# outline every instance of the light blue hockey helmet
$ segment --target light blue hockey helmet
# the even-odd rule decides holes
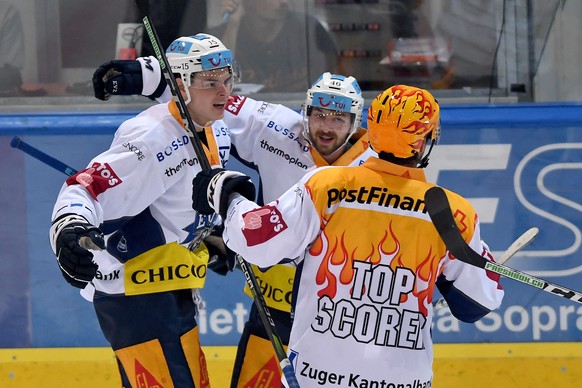
[[[199,33],[192,36],[187,36],[181,37],[173,41],[167,49],[166,54],[172,73],[179,74],[183,82],[187,87],[188,100],[186,103],[190,102],[190,97],[188,89],[191,85],[194,74],[198,72],[215,70],[227,68],[234,78],[238,80],[238,71],[232,55],[231,50],[227,49],[219,39],[212,35],[204,33]]]
[[[319,77],[307,91],[306,98],[302,111],[304,124],[303,134],[306,140],[310,141],[309,118],[313,107],[338,111],[343,112],[347,112],[351,114],[351,127],[346,142],[361,126],[364,103],[362,92],[356,79],[351,76],[345,76],[326,72]]]

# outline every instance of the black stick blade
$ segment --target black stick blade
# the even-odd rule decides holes
[[[441,187],[436,186],[429,189],[425,194],[425,206],[434,225],[449,251],[458,259],[473,265],[484,268],[488,261],[473,250],[464,240],[455,222],[446,193]]]
[[[468,264],[488,270],[492,272],[542,290],[547,292],[582,304],[582,293],[557,284],[551,283],[544,280],[506,266],[493,262],[489,261],[474,251],[464,240],[456,225],[446,194],[442,188],[438,187],[433,187],[425,192],[425,206],[434,225],[449,251],[459,260]]]
[[[140,16],[143,17],[147,15],[149,11],[149,0],[135,0],[137,7],[140,12]]]

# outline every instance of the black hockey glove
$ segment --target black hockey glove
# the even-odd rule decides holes
[[[143,95],[153,100],[161,96],[166,88],[167,84],[160,69],[159,64],[153,57],[141,57],[136,60],[113,60],[103,64],[95,70],[92,80],[95,97],[106,102],[112,95]]]
[[[255,200],[256,190],[249,176],[236,171],[227,170],[219,168],[200,171],[193,180],[193,190],[192,199],[193,201],[192,208],[202,214],[208,214],[219,213],[224,220],[228,209],[228,201],[231,194],[237,192],[246,198],[251,200]]]
[[[228,272],[233,271],[236,266],[236,253],[228,248],[224,243],[221,236],[222,234],[222,227],[218,230],[214,230],[204,241],[209,253],[210,258],[209,259],[208,268],[221,275],[226,275]]]
[[[88,249],[100,250],[105,248],[104,239],[101,230],[88,223],[84,217],[72,214],[67,214],[54,221],[50,229],[51,245],[56,256],[59,267],[65,280],[73,286],[82,289],[95,277],[98,267],[93,261],[93,255]]]

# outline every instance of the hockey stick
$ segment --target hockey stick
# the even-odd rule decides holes
[[[449,251],[457,259],[469,264],[515,280],[550,293],[582,304],[582,293],[570,289],[563,286],[551,283],[528,274],[503,265],[488,260],[473,250],[464,240],[455,222],[446,194],[442,188],[436,186],[429,189],[425,194],[425,206],[434,225]]]
[[[525,232],[508,247],[508,249],[495,261],[499,264],[504,264],[519,251],[530,243],[539,233],[539,229],[536,227],[532,227]]]
[[[244,275],[252,295],[256,303],[259,314],[268,336],[273,346],[286,380],[290,388],[299,387],[294,371],[293,367],[287,355],[281,338],[278,334],[276,327],[263,295],[260,290],[260,287],[252,269],[242,256],[238,254],[236,256]]]
[[[299,387],[294,372],[293,368],[287,356],[281,339],[276,330],[275,325],[260,289],[256,278],[252,270],[240,255],[237,255],[237,259],[246,279],[254,299],[257,303],[257,307],[263,324],[272,343],[287,381],[291,388]],[[67,165],[63,162],[49,155],[35,147],[23,141],[19,137],[15,136],[11,142],[11,146],[21,150],[29,155],[62,173],[71,176],[77,173],[77,170]],[[212,269],[214,265],[218,265],[218,261],[208,263],[208,267]]]
[[[252,270],[240,255],[236,255],[245,276],[254,299],[257,301],[259,314],[265,327],[271,327],[266,331],[274,347],[287,380],[290,384],[290,387],[299,387],[296,383],[294,372],[289,360],[286,355],[282,341],[276,330],[272,317],[262,294],[257,280]],[[77,171],[63,162],[47,154],[35,147],[23,141],[19,137],[15,136],[10,143],[13,148],[17,148],[58,171],[64,173],[69,176],[74,175]],[[212,269],[214,264],[218,265],[218,262],[209,262],[208,267]],[[294,380],[296,385],[291,385]]]
[[[161,41],[154,26],[149,17],[148,0],[136,0],[136,4],[142,16],[142,20],[146,31],[150,40],[160,66],[161,70],[170,89],[171,93],[180,113],[185,128],[191,140],[196,155],[203,170],[207,170],[212,169],[203,149],[199,136],[197,135],[195,127],[177,83],[174,77],[163,47],[161,47]]]
[[[69,176],[71,176],[77,173],[77,171],[71,167],[31,145],[21,140],[18,136],[14,136],[10,143],[11,147],[19,149],[31,156],[53,168]]]
[[[536,238],[540,230],[536,227],[532,227],[525,232],[512,243],[508,248],[495,262],[499,264],[504,264],[520,250],[527,245]],[[445,299],[441,298],[433,304],[433,308],[436,310],[449,307]]]
[[[172,95],[178,107],[185,126],[192,141],[193,146],[200,163],[203,170],[208,170],[212,168],[204,152],[199,138],[196,133],[194,125],[188,111],[184,100],[178,88],[176,80],[173,76],[167,57],[161,47],[160,39],[154,26],[150,19],[148,9],[148,0],[136,0],[136,4],[142,16],[142,20],[161,68],[163,74],[171,90]],[[281,359],[278,349],[282,349],[282,342],[280,338],[274,330],[274,324],[272,320],[263,323],[277,354],[282,368],[288,383],[291,388],[299,387],[295,377],[293,368],[284,351],[283,354],[284,359]],[[249,268],[243,257],[237,254],[237,259],[250,288],[254,290],[254,299],[257,303],[257,307],[261,316],[271,316],[258,285],[254,272]]]
[[[71,176],[77,173],[78,171],[59,160],[49,155],[35,147],[23,141],[19,137],[15,136],[11,142],[11,146],[20,150],[62,173]],[[214,270],[221,265],[220,261],[211,259],[208,263],[208,268]]]

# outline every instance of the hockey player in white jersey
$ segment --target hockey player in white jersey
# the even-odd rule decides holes
[[[285,106],[241,96],[232,96],[227,106],[224,119],[230,131],[233,147],[232,154],[249,167],[256,169],[260,176],[259,203],[270,202],[283,193],[309,171],[322,166],[356,166],[362,164],[369,156],[377,155],[369,146],[367,132],[360,127],[364,102],[358,83],[353,77],[324,73],[307,92],[303,112],[299,113]],[[231,383],[232,388],[245,387],[260,376],[265,388],[278,388],[280,371],[276,357],[254,303],[240,340]],[[104,64],[96,70],[94,79],[95,97],[106,100],[112,94],[127,94],[138,93],[164,100],[168,98],[167,90],[162,96],[164,82],[156,70],[157,63],[154,58],[149,58],[152,68],[141,66],[134,61],[116,60]],[[278,265],[262,272],[255,265],[253,269],[261,285],[266,302],[284,344],[288,343],[291,324],[291,298],[295,265]]]
[[[53,210],[50,237],[52,247],[65,280],[82,291],[83,295],[92,301],[103,333],[120,361],[123,383],[125,387],[170,386],[189,388],[209,386],[206,365],[198,337],[197,308],[192,292],[204,286],[208,261],[208,251],[202,241],[210,229],[220,221],[216,215],[200,215],[191,208],[192,180],[201,167],[175,103],[171,102],[151,107],[120,125],[109,149],[93,158],[85,169],[67,179],[60,192]],[[224,167],[229,157],[231,145],[226,124],[221,120],[236,77],[231,52],[214,36],[200,33],[195,36],[178,38],[167,48],[167,57],[195,127],[210,165],[214,168]]]
[[[224,240],[229,248],[241,254],[254,264],[266,268],[291,258],[298,266],[296,278],[297,291],[294,295],[294,317],[288,350],[300,387],[404,387],[425,388],[433,386],[432,299],[436,286],[448,302],[453,315],[462,321],[474,322],[500,305],[503,295],[498,276],[452,258],[424,209],[424,193],[435,184],[426,182],[423,169],[427,164],[430,152],[440,133],[439,106],[427,90],[398,84],[386,90],[373,101],[367,118],[371,147],[380,154],[355,167],[325,167],[309,173],[280,197],[262,207],[224,187],[234,172],[225,170],[199,173],[194,182],[193,207],[203,213],[219,212],[225,221]],[[488,259],[493,259],[480,237],[479,218],[468,201],[457,194],[447,191],[459,229],[473,249]]]

